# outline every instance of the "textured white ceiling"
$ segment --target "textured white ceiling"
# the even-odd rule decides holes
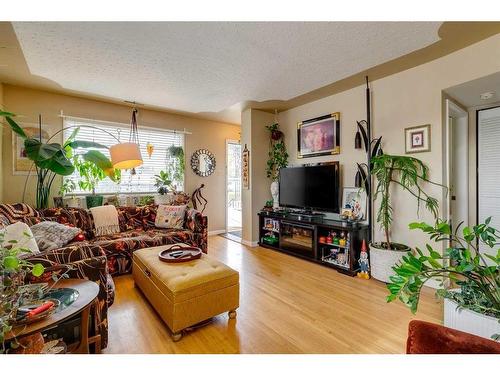
[[[208,23],[150,22],[130,22],[126,23],[96,22],[15,22],[13,25],[31,73],[53,81],[66,89],[118,99],[135,101],[165,108],[196,113],[225,111],[225,119],[239,124],[239,104],[246,101],[287,100],[347,77],[361,71],[424,47],[438,40],[439,22],[327,22],[319,23],[263,22],[241,23],[219,22]],[[227,109],[231,107],[233,114],[227,117]]]

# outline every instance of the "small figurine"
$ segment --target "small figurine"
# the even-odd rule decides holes
[[[347,242],[346,237],[346,236],[345,232],[341,232],[339,241],[339,245],[345,247]]]
[[[368,279],[370,278],[369,271],[369,262],[366,242],[364,239],[362,242],[360,257],[358,261],[360,266],[360,272],[357,273],[357,276],[364,279]]]
[[[332,232],[331,234],[330,232],[326,238],[326,243],[328,244],[332,244],[333,240]]]

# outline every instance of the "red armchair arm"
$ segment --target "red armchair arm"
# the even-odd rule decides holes
[[[495,341],[450,328],[427,322],[417,320],[413,320],[409,324],[406,352],[408,354],[500,354],[500,343]]]

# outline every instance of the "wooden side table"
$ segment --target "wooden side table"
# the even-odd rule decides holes
[[[81,313],[80,334],[80,342],[68,346],[68,353],[76,353],[89,354],[89,344],[94,342],[96,349],[96,353],[100,353],[100,334],[89,338],[89,322],[90,310],[93,304],[96,303],[99,290],[98,286],[95,282],[79,279],[66,279],[58,282],[56,288],[71,288],[76,290],[79,294],[78,298],[70,305],[46,318],[28,325],[14,327],[7,335],[6,340],[18,339],[22,337],[51,329],[56,327],[61,323],[76,316]]]

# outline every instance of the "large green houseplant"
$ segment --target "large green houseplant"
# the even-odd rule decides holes
[[[384,233],[385,241],[370,244],[371,275],[381,281],[388,282],[392,266],[411,250],[407,245],[393,242],[391,238],[391,227],[393,220],[392,187],[398,187],[407,192],[417,201],[417,214],[422,203],[437,219],[438,213],[438,201],[426,193],[422,185],[426,183],[442,186],[429,180],[429,171],[427,166],[421,161],[415,157],[382,154],[371,159],[371,174],[375,176],[377,184],[374,195],[375,199],[380,198],[380,202],[377,214],[377,222],[381,224]]]
[[[96,194],[96,188],[99,182],[108,177],[114,182],[119,182],[121,175],[120,170],[114,169],[113,168],[110,161],[107,162],[102,160],[99,151],[92,150],[82,155],[78,155],[74,156],[73,161],[75,167],[81,178],[78,182],[80,188],[85,191],[90,191],[91,195],[85,196],[87,208],[99,206],[103,204],[104,196]],[[111,170],[114,172],[106,174],[105,170]]]
[[[171,184],[174,182],[179,182],[177,183],[183,182],[184,178],[185,164],[185,156],[184,151],[182,146],[178,146],[172,145],[167,150],[170,156],[175,160],[170,164],[168,172],[171,174],[171,180],[172,180]]]
[[[489,225],[492,218],[488,218],[484,223],[470,227],[465,227],[460,232],[460,225],[454,232],[446,221],[438,221],[433,225],[422,223],[411,223],[409,227],[413,230],[420,230],[429,235],[431,240],[439,242],[444,242],[448,245],[443,255],[428,244],[426,253],[416,247],[416,254],[409,253],[402,258],[401,262],[393,267],[393,274],[390,278],[388,302],[398,299],[408,306],[414,314],[417,310],[422,286],[429,280],[433,279],[439,281],[438,295],[445,298],[445,325],[449,324],[455,328],[498,339],[500,332],[499,326],[500,318],[500,249],[498,249],[500,238],[500,232]],[[496,256],[479,251],[479,243],[492,250],[497,248]],[[482,325],[479,332],[470,330],[475,328],[479,319],[483,320]],[[468,325],[468,315],[472,315],[475,322]],[[466,311],[475,311],[476,315],[471,314]],[[454,284],[459,287],[454,290]],[[464,311],[460,313],[457,309]]]
[[[75,140],[79,127],[75,128],[72,134],[63,144],[55,143],[48,143],[53,137],[46,143],[41,142],[41,140],[33,137],[29,137],[13,118],[15,114],[0,110],[0,117],[4,117],[13,132],[23,139],[27,157],[33,161],[35,171],[37,176],[36,195],[36,207],[39,209],[47,208],[49,203],[49,197],[51,188],[56,176],[66,176],[70,175],[74,172],[75,168],[72,162],[73,150],[81,148],[85,149],[94,148],[106,148],[106,146],[90,141],[83,141]],[[115,172],[108,158],[103,154],[95,150],[90,150],[89,160],[101,166],[107,166],[103,170],[106,175],[114,175]]]
[[[270,141],[268,154],[268,158],[266,166],[266,174],[269,179],[271,179],[271,194],[273,198],[273,207],[277,208],[279,205],[279,187],[278,182],[280,169],[286,167],[288,164],[288,157],[289,157],[284,140],[284,135],[279,129],[278,123],[275,123],[266,127],[270,134]]]

